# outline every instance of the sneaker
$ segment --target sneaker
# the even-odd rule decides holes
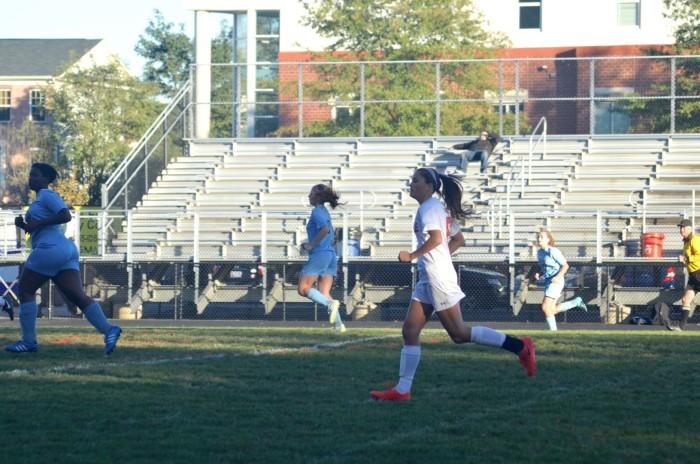
[[[38,343],[34,342],[34,343],[27,342],[20,340],[16,342],[6,346],[5,349],[6,351],[14,353],[33,352],[38,352]]]
[[[346,326],[342,323],[341,322],[340,326],[335,326],[333,330],[337,332],[338,333],[344,333],[347,331]]]
[[[116,347],[118,341],[123,330],[118,326],[114,326],[105,334],[104,339],[105,346],[104,351],[105,355],[111,354]]]
[[[329,317],[329,321],[331,324],[335,324],[336,320],[338,319],[340,302],[339,301],[334,299],[334,301],[333,299],[328,307]]]
[[[0,309],[1,309],[7,313],[11,321],[14,320],[14,309],[12,305],[7,299],[8,298],[1,298],[2,300],[2,304],[0,305]]]
[[[587,312],[587,306],[583,301],[581,297],[576,297],[577,307],[585,312]]]
[[[522,339],[524,347],[519,354],[519,360],[521,364],[526,370],[528,376],[532,376],[535,374],[536,368],[535,345],[533,341],[530,337],[525,337]]]
[[[671,325],[670,321],[668,324],[665,324],[666,329],[670,331],[683,331],[683,329],[679,327]]]
[[[411,392],[404,393],[400,393],[394,388],[388,390],[382,391],[371,391],[370,394],[371,397],[376,400],[397,402],[402,401],[411,401]]]

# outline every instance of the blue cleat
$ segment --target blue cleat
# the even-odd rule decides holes
[[[118,341],[123,330],[118,326],[114,326],[105,334],[104,339],[105,346],[104,351],[105,355],[108,355],[112,353],[116,347]]]
[[[38,343],[34,342],[34,343],[27,342],[20,340],[16,342],[6,346],[5,350],[9,352],[15,353],[34,352],[38,352]]]

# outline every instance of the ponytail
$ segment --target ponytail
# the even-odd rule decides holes
[[[455,176],[441,174],[432,168],[420,168],[419,170],[428,183],[432,184],[434,192],[436,192],[443,198],[451,217],[458,220],[465,218],[473,213],[473,207],[462,204],[462,197],[463,189],[459,178]]]

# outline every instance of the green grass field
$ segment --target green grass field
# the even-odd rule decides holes
[[[538,375],[527,379],[515,356],[504,351],[471,345],[454,346],[440,329],[424,332],[423,354],[410,403],[378,403],[369,399],[368,391],[396,381],[401,343],[399,329],[353,329],[340,337],[322,329],[205,329],[127,329],[114,356],[103,357],[101,336],[83,328],[39,328],[41,352],[21,355],[0,354],[1,417],[0,461],[8,463],[137,463],[141,462],[186,463],[330,463],[339,462],[398,463],[635,463],[698,462],[700,458],[700,331],[679,334],[659,331],[592,331],[532,332],[538,346]],[[0,328],[0,344],[16,340],[17,328]]]

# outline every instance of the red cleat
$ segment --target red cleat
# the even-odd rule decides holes
[[[392,401],[396,402],[401,401],[410,401],[411,397],[410,392],[404,393],[398,392],[395,388],[391,388],[391,389],[383,391],[371,391],[370,394],[372,398],[376,400],[387,401]]]
[[[525,337],[522,339],[524,347],[519,354],[519,360],[521,364],[526,370],[528,376],[532,376],[535,374],[536,368],[535,345],[533,341],[530,337]]]

